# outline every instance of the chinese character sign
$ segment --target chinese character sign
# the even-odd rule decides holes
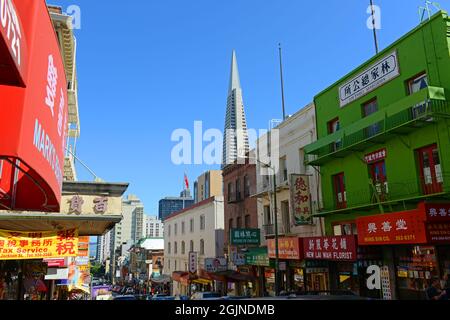
[[[365,70],[342,85],[339,89],[340,104],[341,108],[354,101],[364,96],[384,84],[399,76],[400,74],[397,51],[390,52],[391,53],[367,68]]]
[[[364,159],[367,164],[372,164],[382,160],[386,158],[387,154],[387,150],[384,148],[385,149],[378,150],[369,154],[365,155]]]
[[[417,244],[426,243],[425,218],[423,214],[417,210],[372,216],[359,218],[356,220],[358,232],[358,241],[359,245],[401,244]]]
[[[292,237],[288,238],[280,238],[278,241],[278,255],[280,259],[293,260],[301,260],[303,257],[303,249],[300,243],[300,238],[296,237]],[[267,239],[268,247],[268,254],[269,258],[276,258],[276,244],[274,239]]]
[[[314,260],[343,261],[356,261],[357,257],[356,252],[356,236],[336,236],[334,237],[327,237],[305,238],[303,240],[303,246],[305,257],[305,259]]]
[[[311,196],[309,186],[309,176],[293,174],[290,180],[291,199],[292,213],[293,225],[296,226],[310,224],[312,220],[311,201]]]
[[[425,208],[427,222],[450,222],[450,205],[449,203],[445,204],[433,203],[428,203],[423,205]],[[418,208],[421,209],[421,207]]]
[[[198,253],[196,252],[190,252],[189,255],[189,272],[193,274],[196,273],[197,273],[198,263]]]
[[[54,232],[15,232],[3,230],[0,230],[0,260],[16,260],[37,259],[71,257],[77,256],[78,250],[78,229],[71,229]]]
[[[258,229],[230,229],[230,241],[232,245],[260,245],[260,230]]]

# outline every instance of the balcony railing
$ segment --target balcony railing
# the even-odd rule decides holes
[[[335,133],[321,139],[305,148],[306,153],[305,158],[306,163],[310,165],[321,165],[334,158],[341,158],[346,156],[355,151],[363,151],[374,144],[379,143],[383,143],[392,138],[396,134],[407,134],[436,121],[438,118],[450,118],[450,104],[445,100],[445,93],[443,88],[429,87],[413,95],[407,97],[397,103],[387,107]]]
[[[446,172],[434,178],[422,178],[398,182],[368,183],[367,187],[357,190],[348,190],[346,193],[347,204],[346,208],[338,208],[336,203],[325,203],[325,207],[320,213],[344,210],[350,210],[354,208],[368,207],[377,205],[390,204],[400,201],[404,201],[435,196],[441,194],[450,193],[450,172]]]

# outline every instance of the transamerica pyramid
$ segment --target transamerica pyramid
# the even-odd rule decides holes
[[[222,169],[228,165],[235,163],[240,158],[245,158],[249,150],[249,146],[247,126],[241,87],[240,82],[237,60],[235,51],[233,50],[232,54],[231,71],[229,88],[227,102],[227,108],[225,120],[225,125],[223,147],[223,158]]]

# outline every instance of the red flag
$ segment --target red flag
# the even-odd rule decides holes
[[[185,173],[184,177],[186,188],[187,189],[189,189],[189,181],[187,176]]]

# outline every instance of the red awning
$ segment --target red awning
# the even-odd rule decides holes
[[[230,271],[217,272],[213,273],[207,272],[206,274],[208,279],[224,282],[231,282],[235,283],[239,282],[254,281],[255,277],[249,274],[244,274],[234,271],[232,271],[228,270]]]

